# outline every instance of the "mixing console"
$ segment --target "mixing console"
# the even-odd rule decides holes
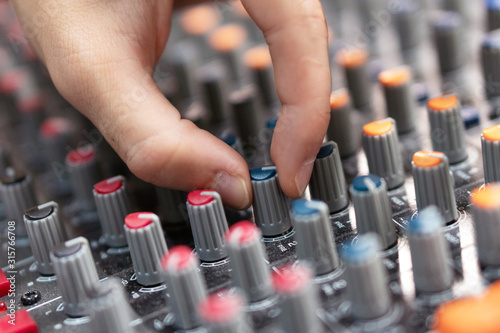
[[[24,38],[19,24],[7,2],[0,3],[0,268],[0,333],[56,332],[436,332],[500,332],[500,254],[500,172],[500,29],[500,1],[430,0],[324,0],[323,5],[328,23],[333,88],[329,131],[314,163],[313,173],[304,198],[290,199],[281,191],[269,149],[280,106],[274,86],[271,58],[262,35],[238,1],[188,8],[174,14],[171,38],[154,74],[159,87],[185,118],[216,135],[247,159],[255,198],[249,211],[237,211],[224,207],[218,192],[202,188],[188,193],[149,185],[133,176],[95,127],[62,99]]]

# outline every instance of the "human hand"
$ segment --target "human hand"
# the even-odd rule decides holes
[[[26,35],[48,70],[55,85],[63,97],[92,121],[134,174],[144,180],[160,186],[188,191],[197,188],[209,188],[218,191],[226,204],[237,209],[247,208],[251,204],[252,191],[248,168],[244,160],[238,153],[209,133],[199,129],[191,122],[180,118],[178,111],[168,102],[153,81],[152,73],[168,39],[173,0],[142,1],[118,0],[10,0],[24,27]],[[327,46],[327,27],[319,0],[241,0],[249,14],[263,32],[270,49],[274,67],[276,88],[283,107],[275,129],[270,154],[277,167],[281,186],[286,195],[293,197],[301,195],[308,183],[315,157],[325,135],[329,120],[330,73]]]

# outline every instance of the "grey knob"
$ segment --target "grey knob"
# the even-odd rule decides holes
[[[124,176],[116,176],[100,182],[94,185],[93,192],[99,218],[103,233],[105,244],[111,247],[119,247],[127,245],[123,224],[125,217],[132,211],[127,192],[125,180]]]
[[[463,26],[464,28],[464,22],[460,15],[454,12],[446,11],[439,12],[435,12],[431,22],[432,26],[434,42],[437,51],[441,73],[444,74],[452,72],[465,66],[467,59],[467,51],[464,45],[465,40]]]
[[[184,223],[188,220],[187,207],[186,209],[187,192],[169,189],[167,188],[156,187],[156,191],[159,203],[159,214],[165,224],[180,224]]]
[[[8,166],[1,178],[0,187],[0,197],[5,209],[6,219],[9,221],[14,221],[16,224],[15,234],[21,238],[27,236],[27,232],[23,217],[23,214],[25,210],[36,205],[36,200],[31,175],[20,170],[9,167]]]
[[[500,82],[500,67],[498,64],[500,61],[500,31],[492,31],[484,37],[481,47],[481,60],[484,83],[484,91],[487,99],[490,100],[500,97],[500,86],[496,83]]]
[[[323,144],[316,157],[309,185],[311,198],[321,200],[328,204],[329,213],[336,213],[346,208],[349,202],[346,183],[342,165],[339,154],[336,142],[330,141]]]
[[[371,88],[371,84],[368,72],[367,64],[368,60],[368,54],[366,50],[360,49],[343,49],[336,55],[336,60],[344,70],[347,86],[352,98],[354,107],[358,110],[370,110],[372,95]]]
[[[164,281],[159,268],[159,264],[160,260],[168,251],[166,243],[158,216],[152,213],[146,212],[131,213],[125,217],[125,224],[124,226],[127,242],[129,246],[133,264],[138,283],[146,286],[150,286],[162,283]]]
[[[491,183],[484,186],[486,187],[476,189],[471,195],[472,211],[474,222],[476,237],[476,243],[479,261],[484,266],[496,266],[500,265],[500,242],[498,242],[500,235],[500,183]]]
[[[392,212],[387,191],[387,187],[385,181],[379,177],[374,175],[357,176],[353,181],[350,187],[350,192],[351,198],[355,211],[358,234],[363,234],[372,232],[377,234],[380,239],[380,244],[384,250],[394,245],[397,241],[397,236],[394,224],[392,220]]]
[[[316,332],[322,332],[322,325],[316,312],[320,303],[319,300],[317,286],[312,283],[313,272],[304,262],[292,265],[288,265],[281,269],[279,273],[273,273],[273,282],[274,290],[281,296],[282,300],[281,309],[282,309],[281,320],[283,331],[289,333]]]
[[[500,181],[500,168],[497,167],[500,166],[500,126],[496,125],[483,130],[481,138],[482,148],[482,152],[483,164],[485,183],[497,182]]]
[[[169,298],[169,302],[172,311],[175,317],[174,320],[176,326],[182,329],[187,329],[197,327],[202,323],[197,310],[200,302],[206,297],[207,293],[205,283],[199,269],[199,261],[190,248],[181,245],[171,248],[169,253],[164,256],[161,261],[162,270],[168,287]]]
[[[233,225],[226,234],[226,240],[232,271],[234,285],[242,289],[250,302],[255,302],[264,299],[272,294],[270,272],[266,262],[267,259],[263,245],[261,241],[261,233],[257,227],[251,221],[240,221]]]
[[[258,45],[246,51],[244,55],[244,62],[250,73],[254,83],[257,85],[263,104],[268,108],[275,104],[278,99],[274,82],[273,70],[271,58],[268,45]]]
[[[66,148],[68,145],[68,141],[72,125],[69,119],[61,117],[48,117],[42,124],[40,128],[40,135],[47,154],[47,160],[49,163],[49,168],[55,168],[56,163],[64,164],[66,153]]]
[[[66,314],[72,317],[78,317],[88,315],[90,312],[87,293],[93,286],[99,283],[99,280],[89,244],[86,238],[82,237],[78,237],[56,246],[51,251],[50,256],[57,279],[57,285],[64,302],[64,310]]]
[[[67,240],[67,236],[64,227],[60,218],[60,214],[59,205],[52,201],[29,209],[24,212],[24,219],[31,247],[39,273],[46,275],[54,275],[53,265],[50,260],[50,252],[53,247]]]
[[[500,4],[496,1],[488,1],[487,4],[487,20],[488,24],[487,27],[488,31],[492,31],[496,30],[500,28]]]
[[[245,304],[244,297],[237,292],[239,291],[233,291],[223,290],[225,291],[213,293],[200,303],[199,310],[200,315],[210,333],[248,333],[253,332],[249,324],[249,319],[243,309]]]
[[[358,236],[357,242],[353,242],[342,252],[342,259],[346,267],[347,292],[348,298],[351,304],[351,310],[353,317],[357,319],[366,320],[378,318],[386,314],[390,309],[392,301],[388,285],[387,273],[379,256],[380,244],[376,235],[372,233]]]
[[[261,128],[260,121],[258,115],[260,111],[258,104],[258,97],[256,87],[252,85],[248,85],[233,92],[229,98],[232,110],[232,116],[238,135],[242,142],[244,156],[249,157],[255,156],[256,151],[259,147],[259,131]]]
[[[416,291],[424,293],[433,293],[442,291],[450,288],[453,282],[453,269],[449,262],[451,258],[449,247],[445,239],[442,229],[445,223],[438,209],[434,206],[430,206],[419,212],[418,216],[410,221],[407,231],[411,253],[414,280]]]
[[[125,296],[122,283],[117,277],[112,277],[99,283],[92,288],[87,294],[89,298],[88,307],[90,311],[90,326],[93,333],[104,333],[117,332],[130,333],[134,332],[130,325],[131,320],[134,319],[134,313],[130,306],[128,301]]]
[[[454,184],[453,176],[449,168],[448,158],[442,152],[435,152],[421,151],[414,154],[412,165],[412,174],[413,174],[417,205],[419,211],[429,206],[436,205],[440,211],[444,219],[447,224],[457,220],[458,216],[457,208],[455,199]]]
[[[404,134],[415,130],[416,126],[415,115],[416,105],[414,96],[411,90],[412,82],[411,70],[407,67],[400,67],[389,70],[382,71],[378,77],[379,81],[383,88],[388,116],[394,119],[397,124],[398,134]]]
[[[298,199],[292,204],[291,213],[296,234],[295,239],[297,243],[297,259],[309,261],[314,268],[316,275],[321,275],[329,273],[338,267],[340,263],[335,245],[333,232],[329,217],[329,211],[328,207],[325,203],[318,200],[309,201],[302,199]]]
[[[86,210],[95,210],[96,208],[93,193],[93,185],[97,183],[100,178],[95,156],[95,149],[89,145],[69,152],[66,157],[66,166],[71,182],[75,200],[81,209]]]
[[[217,261],[227,257],[227,252],[225,246],[224,236],[228,228],[228,226],[221,198],[219,194],[212,190],[197,190],[189,193],[187,199],[187,207],[192,231],[195,244],[195,250],[200,260],[205,261]]]
[[[198,81],[200,82],[205,103],[210,113],[212,123],[220,123],[227,120],[229,113],[229,103],[227,99],[227,95],[229,88],[228,75],[223,63],[217,60],[209,63],[201,67],[198,77]]]
[[[373,57],[378,57],[380,53],[380,47],[378,42],[381,28],[380,24],[371,24],[367,22],[374,22],[373,13],[378,13],[383,10],[383,6],[381,1],[366,0],[359,0],[355,2],[360,15],[361,22],[364,22],[363,29],[363,39],[367,40],[368,48],[369,46],[370,55]]]
[[[426,27],[425,26],[425,12],[422,7],[422,4],[418,1],[402,1],[397,7],[394,12],[394,21],[404,62],[415,70],[420,71],[419,49],[424,40]]]
[[[327,132],[328,139],[337,143],[340,155],[342,159],[352,156],[358,151],[361,145],[361,136],[359,132],[355,130],[358,126],[355,122],[354,115],[355,117],[354,110],[351,104],[349,94],[345,88],[342,88],[333,92],[330,97],[330,102],[331,114],[330,121]]]
[[[378,176],[382,178],[386,181],[388,189],[391,190],[400,187],[404,182],[404,171],[397,130],[395,121],[391,118],[387,118],[381,120],[375,121],[368,124],[363,127],[363,146],[369,167],[370,173]]]
[[[429,100],[427,104],[428,113],[430,124],[430,133],[432,142],[433,150],[443,152],[448,158],[450,164],[455,164],[464,161],[468,156],[465,141],[465,131],[463,121],[461,115],[461,105],[456,95],[443,95]]]
[[[200,60],[200,53],[196,44],[193,41],[183,40],[178,42],[168,55],[168,62],[173,73],[176,79],[177,91],[177,96],[181,102],[192,98],[198,94],[199,87],[197,84],[195,76],[195,71],[199,64]]]
[[[279,185],[277,172],[275,167],[263,167],[261,168],[250,169],[250,173],[252,184],[254,197],[253,206],[255,222],[259,227],[265,237],[270,237],[279,235],[284,233],[291,229],[291,223],[287,203],[287,199],[285,195],[282,191]]]

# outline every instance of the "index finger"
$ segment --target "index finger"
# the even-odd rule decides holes
[[[242,0],[243,4],[252,18],[262,31],[269,46],[273,61],[276,89],[282,104],[282,110],[275,129],[271,150],[272,158],[277,167],[281,186],[287,196],[296,197],[302,195],[308,183],[316,155],[319,150],[327,129],[330,115],[329,100],[331,85],[328,52],[328,32],[323,10],[319,0],[274,0],[270,1],[252,0]]]

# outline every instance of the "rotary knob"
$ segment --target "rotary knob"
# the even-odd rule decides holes
[[[238,135],[242,142],[244,154],[248,157],[252,157],[258,148],[260,124],[258,117],[259,112],[257,91],[255,86],[251,85],[247,85],[235,91],[230,95],[229,99],[232,109],[232,115]]]
[[[279,185],[277,172],[275,167],[263,167],[250,170],[250,174],[254,196],[253,206],[255,222],[259,227],[265,237],[270,237],[280,235],[291,229],[291,224],[286,196],[282,191]]]
[[[387,191],[387,187],[384,180],[374,175],[367,175],[365,176],[359,176],[354,179],[350,187],[350,192],[355,211],[358,234],[363,234],[372,232],[377,234],[380,239],[380,244],[384,250],[394,245],[397,241],[397,236],[394,224],[392,220],[392,212]]]
[[[391,296],[388,285],[387,273],[379,256],[380,244],[376,235],[372,233],[359,236],[357,241],[350,244],[342,253],[342,259],[346,267],[346,280],[350,282],[347,285],[347,291],[348,299],[351,304],[351,312],[354,318],[364,320],[368,320],[378,318],[389,312],[392,303]]]
[[[191,226],[195,244],[195,250],[200,260],[205,261],[217,261],[227,257],[227,253],[224,240],[224,235],[228,229],[228,226],[221,198],[217,192],[210,190],[197,190],[189,193],[187,199],[187,207]]]
[[[198,75],[198,81],[200,81],[203,94],[205,101],[211,116],[211,123],[218,124],[224,122],[227,118],[229,114],[229,104],[227,98],[228,85],[229,85],[227,72],[224,64],[216,60],[205,65],[200,69],[200,73]]]
[[[413,95],[411,89],[412,81],[410,68],[406,67],[401,67],[383,71],[378,76],[379,81],[383,88],[388,116],[394,119],[397,125],[398,134],[404,134],[415,130],[416,122],[415,111],[416,107]]]
[[[494,31],[487,34],[482,43],[481,48],[481,60],[485,89],[484,91],[487,99],[493,101],[500,97],[500,87],[496,83],[500,81],[500,66],[497,65],[500,60],[500,31]]]
[[[346,183],[344,173],[336,142],[330,141],[323,144],[316,157],[309,185],[311,198],[322,200],[327,203],[330,213],[336,213],[346,208],[349,202]]]
[[[336,248],[334,242],[334,237],[329,218],[329,211],[328,207],[325,203],[318,200],[309,201],[302,199],[298,199],[292,204],[291,213],[294,226],[296,232],[295,237],[297,244],[297,255],[298,259],[310,262],[314,268],[317,275],[321,275],[326,274],[336,269],[340,264]]]
[[[483,164],[485,183],[497,182],[500,181],[500,169],[496,166],[500,165],[500,126],[496,125],[483,130],[481,138],[482,148],[482,152]]]
[[[206,286],[198,267],[199,263],[197,257],[193,254],[191,249],[185,246],[174,246],[161,260],[161,265],[168,288],[170,298],[169,300],[174,317],[174,321],[176,326],[182,329],[188,329],[198,327],[202,321],[197,310],[200,302],[206,298],[207,293]]]
[[[53,265],[50,260],[50,251],[57,245],[67,240],[67,236],[63,224],[61,223],[59,205],[53,201],[28,209],[24,213],[24,219],[31,247],[39,273],[46,275],[54,275]]]
[[[448,245],[445,240],[442,228],[445,224],[439,210],[434,206],[430,206],[419,212],[418,216],[410,221],[407,232],[411,253],[414,280],[417,292],[428,293],[440,292],[451,287],[454,278],[452,267],[447,263],[451,258]]]
[[[31,176],[29,174],[17,169],[8,166],[1,178],[0,187],[0,197],[3,204],[4,204],[6,217],[8,221],[14,221],[16,224],[16,228],[15,232],[17,236],[22,237],[27,236],[27,231],[24,223],[23,214],[25,210],[36,205],[36,199]]]
[[[363,127],[363,147],[366,155],[370,173],[378,176],[384,179],[387,184],[388,189],[391,190],[400,187],[404,182],[404,171],[396,125],[395,121],[391,118],[387,118],[381,120],[375,121],[368,124]]]
[[[200,315],[207,327],[209,332],[216,333],[249,333],[253,331],[249,325],[245,312],[242,310],[245,304],[244,299],[237,291],[232,291],[224,290],[224,291],[211,294],[204,300],[200,303],[199,310]]]
[[[245,77],[244,69],[241,63],[243,45],[247,42],[247,32],[244,27],[238,24],[225,24],[215,29],[209,36],[208,41],[211,48],[217,52],[222,59],[226,62],[226,66],[228,66],[232,81],[239,84]]]
[[[458,216],[457,208],[455,198],[453,177],[449,168],[448,158],[442,152],[435,152],[421,151],[414,154],[413,159],[412,166],[417,206],[419,211],[431,205],[436,205],[440,211],[444,219],[447,224],[457,220]]]
[[[488,1],[487,4],[487,15],[488,27],[488,31],[492,31],[496,30],[500,28],[500,2],[496,1]]]
[[[322,332],[322,326],[316,312],[319,303],[318,291],[315,284],[312,283],[312,271],[304,262],[299,264],[286,266],[278,272],[273,272],[273,283],[274,289],[282,298],[281,310],[282,308],[281,321],[284,332],[294,333],[311,332]]]
[[[443,152],[448,158],[450,164],[455,164],[466,160],[468,156],[465,143],[465,130],[460,111],[461,107],[460,103],[456,95],[442,95],[428,101],[428,114],[430,123],[431,137],[433,150]]]
[[[476,235],[476,244],[478,253],[479,261],[483,266],[496,266],[500,265],[500,243],[497,241],[500,234],[500,226],[497,221],[500,221],[500,183],[491,183],[482,188],[476,189],[471,193],[472,211]]]
[[[98,284],[99,280],[89,244],[86,238],[82,237],[78,237],[56,246],[52,249],[50,256],[57,279],[57,285],[64,302],[64,310],[66,314],[72,317],[78,317],[88,315],[90,311],[88,304],[88,299],[87,292],[92,289],[94,285]]]
[[[258,86],[260,95],[263,103],[267,108],[271,108],[275,104],[278,99],[274,82],[272,62],[268,45],[258,45],[246,51],[243,58],[244,62],[250,73],[253,80]]]
[[[127,245],[123,224],[124,219],[131,211],[131,207],[126,189],[125,177],[121,176],[116,176],[100,182],[94,185],[93,193],[103,233],[105,244],[111,247],[119,247]]]
[[[155,285],[163,282],[163,276],[160,274],[159,265],[160,260],[168,251],[166,243],[158,216],[152,213],[147,212],[131,213],[125,217],[125,226],[124,226],[127,242],[129,246],[133,264],[138,283],[147,286]]]
[[[270,273],[266,263],[267,259],[261,239],[261,233],[257,227],[251,221],[240,221],[233,225],[226,234],[226,242],[230,260],[233,275],[233,279],[235,286],[241,288],[245,293],[250,302],[255,302],[269,297],[272,293]]]
[[[114,332],[133,333],[134,331],[130,325],[134,313],[129,304],[125,296],[122,283],[117,277],[112,277],[96,285],[86,293],[89,298],[88,307],[90,311],[90,326],[93,333],[105,333]]]
[[[93,147],[89,145],[73,151],[69,152],[66,157],[66,165],[70,178],[75,200],[83,210],[96,210],[92,189],[93,185],[99,182],[99,173],[95,155],[95,151]]]

